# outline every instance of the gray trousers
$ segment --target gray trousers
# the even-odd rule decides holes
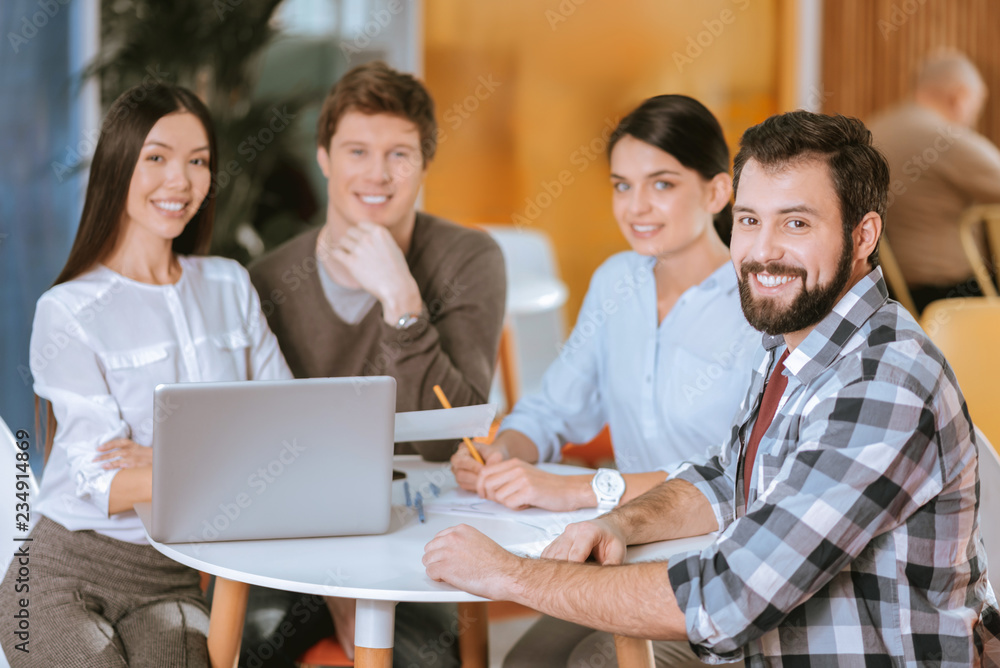
[[[199,573],[162,555],[150,546],[127,543],[89,531],[70,531],[42,515],[29,537],[28,592],[14,592],[20,566],[15,558],[0,586],[0,643],[12,668],[96,668],[149,667],[193,668],[209,666],[207,651],[208,611],[199,586]],[[14,612],[19,610],[21,598],[27,599],[30,639],[25,653],[16,649]]]
[[[618,664],[612,634],[593,630],[573,623],[547,616],[544,616],[527,631],[506,656],[503,668],[616,668]],[[687,642],[663,641],[653,641],[653,648],[656,668],[679,667],[691,668],[705,666],[696,656]],[[726,666],[744,666],[742,661]]]

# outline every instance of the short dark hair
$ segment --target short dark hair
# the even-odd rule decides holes
[[[423,84],[411,75],[396,71],[380,60],[357,66],[346,73],[331,89],[324,100],[317,124],[317,145],[328,150],[340,118],[349,111],[357,111],[371,115],[385,113],[401,117],[415,124],[420,136],[423,165],[428,165],[435,155],[437,143],[437,123],[435,117],[433,100]]]
[[[815,159],[825,162],[830,170],[834,187],[839,199],[845,238],[850,238],[851,233],[867,213],[874,211],[882,218],[884,226],[889,184],[889,168],[886,159],[873,145],[871,133],[859,119],[840,115],[825,115],[800,110],[773,116],[746,131],[740,140],[740,149],[735,158],[733,183],[734,193],[738,188],[742,168],[751,158],[767,169],[779,170],[796,161]],[[867,260],[872,269],[878,266],[878,242]]]
[[[609,137],[607,148],[607,153],[609,160],[614,147],[621,138],[627,135],[660,149],[677,159],[683,166],[696,172],[707,181],[722,173],[729,174],[729,151],[722,128],[715,116],[700,102],[688,96],[675,94],[664,94],[647,99],[622,119]],[[715,228],[727,246],[732,226],[732,208],[727,204],[715,217]]]
[[[211,116],[205,105],[191,90],[157,81],[151,84],[139,84],[127,90],[112,103],[104,120],[91,165],[83,210],[75,239],[66,263],[55,282],[59,284],[77,277],[102,260],[112,251],[120,235],[130,183],[145,139],[155,124],[170,113],[191,112],[201,123],[209,141],[209,164],[211,183],[215,182],[217,167],[217,143]],[[179,254],[206,254],[210,246],[215,210],[215,198],[208,194],[199,205],[198,211],[172,243],[173,252]]]

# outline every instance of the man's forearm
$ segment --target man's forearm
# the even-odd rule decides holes
[[[701,535],[718,530],[718,523],[709,501],[693,484],[681,479],[669,479],[637,498],[621,506],[609,514],[608,518],[620,528],[628,544],[638,544]]]
[[[622,474],[626,484],[625,491],[619,504],[624,505],[629,502],[634,500],[664,482],[667,477],[666,473],[662,471],[649,471],[651,472],[633,473]]]
[[[628,636],[660,640],[683,640],[687,637],[683,612],[678,607],[668,577],[668,563],[660,562],[614,566],[599,566],[592,564],[580,564],[544,559],[521,559],[512,577],[511,600],[547,614],[591,628]]]

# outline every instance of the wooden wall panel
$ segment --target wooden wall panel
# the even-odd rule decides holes
[[[824,4],[823,49],[823,87],[828,96],[824,103],[824,111],[842,113],[865,119],[911,94],[913,76],[918,65],[927,54],[939,48],[955,48],[967,54],[980,70],[991,93],[977,129],[996,143],[1000,143],[1000,3],[995,0],[827,0]]]

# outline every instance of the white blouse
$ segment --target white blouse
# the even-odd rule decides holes
[[[167,416],[153,404],[153,388],[160,383],[270,379],[287,379],[293,377],[261,310],[259,299],[245,269],[235,261],[216,257],[179,257],[183,275],[175,285],[152,285],[133,281],[101,265],[44,293],[37,303],[30,344],[30,361],[35,393],[51,402],[58,425],[50,458],[44,470],[37,511],[70,530],[89,529],[123,541],[146,543],[140,521],[133,510],[108,516],[110,485],[118,470],[106,470],[94,460],[99,445],[116,438],[129,438],[142,446],[151,446],[154,422]]]

